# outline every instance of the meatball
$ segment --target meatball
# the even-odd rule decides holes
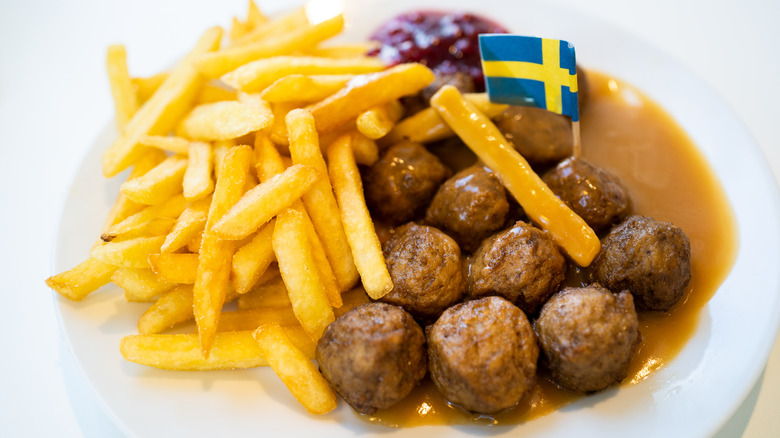
[[[347,312],[328,326],[316,347],[316,357],[322,374],[340,396],[358,412],[368,414],[392,406],[407,396],[426,374],[425,338],[422,330],[413,317],[399,307],[383,303],[374,302],[361,305]]]
[[[576,288],[566,288],[556,294],[543,306],[535,325],[542,354],[542,364],[549,369],[552,378],[561,386],[569,390],[579,392],[589,392],[601,390],[625,378],[630,361],[636,350],[639,338],[638,321],[631,294],[627,290],[614,294],[596,283],[588,287]]]
[[[569,117],[554,113],[543,109],[532,107],[511,106],[495,119],[496,125],[506,138],[532,166],[541,166],[551,164],[571,155],[573,146],[571,122]]]
[[[460,249],[454,240],[434,227],[409,223],[397,229],[383,248],[386,263],[394,285],[392,291],[381,298],[382,301],[400,306],[413,315],[422,319],[432,319],[437,317],[448,307],[461,300],[465,292],[466,286]]]
[[[667,310],[681,299],[691,278],[690,251],[690,243],[686,234],[679,228],[672,224],[645,217],[635,215],[630,217],[610,231],[601,241],[602,245],[600,252],[591,266],[591,278],[613,291],[630,290],[638,308],[650,310]]]
[[[566,262],[555,242],[546,232],[522,222],[517,222],[513,227],[486,239],[474,255],[468,280],[468,298],[477,298],[488,295],[499,295],[514,303],[528,315],[534,315],[539,308],[557,289],[564,278],[566,270]]]
[[[607,171],[592,164],[581,158],[570,157],[560,162],[556,167],[545,174],[543,180],[558,197],[598,233],[607,229],[612,225],[624,219],[628,212],[630,204],[630,200],[627,192],[617,177]]]
[[[440,229],[455,239],[463,251],[467,253],[473,252],[483,240],[499,229],[505,224],[509,206],[505,189],[495,174],[482,166],[473,166],[459,172],[441,185],[426,213],[426,222]]]
[[[443,181],[451,175],[450,170],[442,164],[438,158],[429,152],[421,144],[402,142],[391,147],[367,172],[364,179],[366,200],[370,208],[383,219],[392,224],[401,224],[422,214]]]
[[[469,411],[490,414],[512,407],[522,400],[534,387],[537,360],[539,353],[535,335],[525,314],[518,308],[500,297],[488,297],[467,302],[448,308],[435,323],[428,328],[428,359],[431,378],[439,391],[445,398]]]

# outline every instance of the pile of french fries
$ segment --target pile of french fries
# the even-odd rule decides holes
[[[365,203],[358,165],[373,165],[381,149],[399,141],[433,142],[455,134],[443,117],[448,108],[429,108],[406,118],[399,98],[416,93],[433,81],[433,73],[421,64],[404,64],[388,68],[376,58],[365,56],[371,45],[322,45],[345,27],[342,15],[312,24],[302,7],[271,21],[250,1],[246,21],[235,18],[225,45],[220,27],[208,29],[174,69],[148,78],[131,78],[123,46],[111,46],[106,60],[120,136],[102,155],[103,173],[110,178],[129,168],[129,174],[86,261],[45,281],[64,297],[78,302],[111,281],[124,290],[127,301],[152,303],[138,321],[138,333],[123,338],[119,350],[131,362],[172,370],[208,370],[271,366],[297,399],[312,413],[322,414],[336,408],[336,396],[312,362],[317,341],[335,317],[360,304],[387,294],[393,286],[373,223]],[[453,106],[464,105],[488,118],[500,114],[507,106],[490,103],[484,94],[455,95]],[[165,330],[194,319],[197,333],[166,335]],[[238,310],[223,310],[223,305],[234,300]],[[462,117],[451,123],[469,125]]]

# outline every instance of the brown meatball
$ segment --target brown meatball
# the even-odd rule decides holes
[[[679,228],[671,224],[640,216],[632,216],[611,230],[601,241],[602,246],[599,254],[592,264],[592,279],[613,291],[630,290],[639,308],[651,310],[667,310],[680,300],[690,280],[691,275],[690,254],[690,243],[686,234]]]
[[[391,147],[367,172],[364,179],[366,200],[370,208],[384,220],[392,224],[398,224],[411,220],[424,212],[440,185],[452,172],[423,146],[417,143],[403,142]]]
[[[473,166],[459,172],[441,185],[426,213],[426,222],[440,229],[455,239],[463,251],[467,253],[473,252],[483,240],[499,229],[505,224],[509,206],[505,189],[495,174],[482,166]]]
[[[548,368],[553,379],[566,389],[579,392],[589,392],[601,390],[625,378],[631,359],[635,353],[639,338],[638,321],[631,293],[625,291],[615,294],[597,284],[588,287],[576,288],[566,288],[552,296],[543,307],[535,323],[535,327],[542,353],[542,364]]]
[[[367,303],[354,308],[337,319],[327,327],[316,348],[316,357],[322,374],[340,396],[357,411],[367,414],[392,406],[407,396],[426,374],[425,338],[422,330],[413,317],[399,307],[382,303]]]
[[[566,270],[566,262],[555,242],[547,233],[523,222],[517,222],[513,227],[487,239],[475,253],[471,266],[468,282],[468,298],[476,298],[488,295],[499,295],[518,305],[527,315],[534,315],[539,308],[557,289],[564,278]]]
[[[439,391],[445,398],[469,411],[490,414],[512,407],[521,401],[534,388],[537,361],[539,353],[535,335],[525,314],[515,306],[500,297],[487,297],[456,305],[446,310],[433,326],[428,327],[428,359],[431,378]]]
[[[573,146],[571,124],[570,117],[554,113],[543,109],[532,107],[511,106],[495,119],[496,125],[506,138],[532,166],[541,166],[551,164],[571,155]]]
[[[545,174],[543,180],[558,197],[598,233],[605,230],[625,217],[628,213],[630,205],[630,200],[627,192],[616,176],[606,170],[596,166],[581,158],[570,157],[560,162],[556,167]]]
[[[463,262],[459,247],[454,240],[434,227],[417,225],[412,222],[397,229],[383,248],[386,263],[394,285],[392,291],[383,297],[381,301],[401,306],[413,315],[423,319],[432,319],[437,317],[448,307],[461,300],[465,292],[466,284],[463,273]]]

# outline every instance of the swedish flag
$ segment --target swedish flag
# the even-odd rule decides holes
[[[484,34],[479,36],[482,64],[486,80],[486,87],[490,100],[494,102],[543,108],[556,113],[571,116],[572,121],[579,121],[576,63],[574,46],[566,41],[504,34]]]

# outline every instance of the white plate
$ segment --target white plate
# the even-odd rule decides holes
[[[703,436],[715,433],[741,403],[765,365],[779,323],[780,285],[777,266],[780,259],[780,213],[774,182],[756,144],[720,99],[675,61],[649,45],[606,24],[542,2],[499,1],[476,3],[469,0],[428,0],[423,7],[447,10],[468,10],[495,19],[515,32],[569,40],[577,45],[579,62],[632,83],[662,105],[690,135],[719,177],[736,212],[739,234],[738,258],[732,272],[703,311],[697,332],[674,361],[639,385],[610,390],[582,400],[542,418],[514,427],[425,427],[394,430],[360,421],[343,402],[334,413],[315,418],[305,413],[269,369],[204,373],[166,372],[125,362],[118,351],[119,339],[136,331],[135,323],[147,305],[126,304],[120,293],[105,290],[78,304],[57,298],[63,329],[78,362],[117,425],[129,436],[281,436],[285,435],[344,436],[391,433],[400,436],[522,435],[527,436]],[[116,135],[110,126],[103,131],[81,165],[68,196],[61,220],[55,255],[56,272],[73,267],[85,257],[118,190],[121,177],[106,181],[101,174],[98,156]],[[350,27],[345,39],[364,39],[378,24],[397,13],[420,8],[423,2],[411,0],[373,1],[347,1],[346,11]]]

